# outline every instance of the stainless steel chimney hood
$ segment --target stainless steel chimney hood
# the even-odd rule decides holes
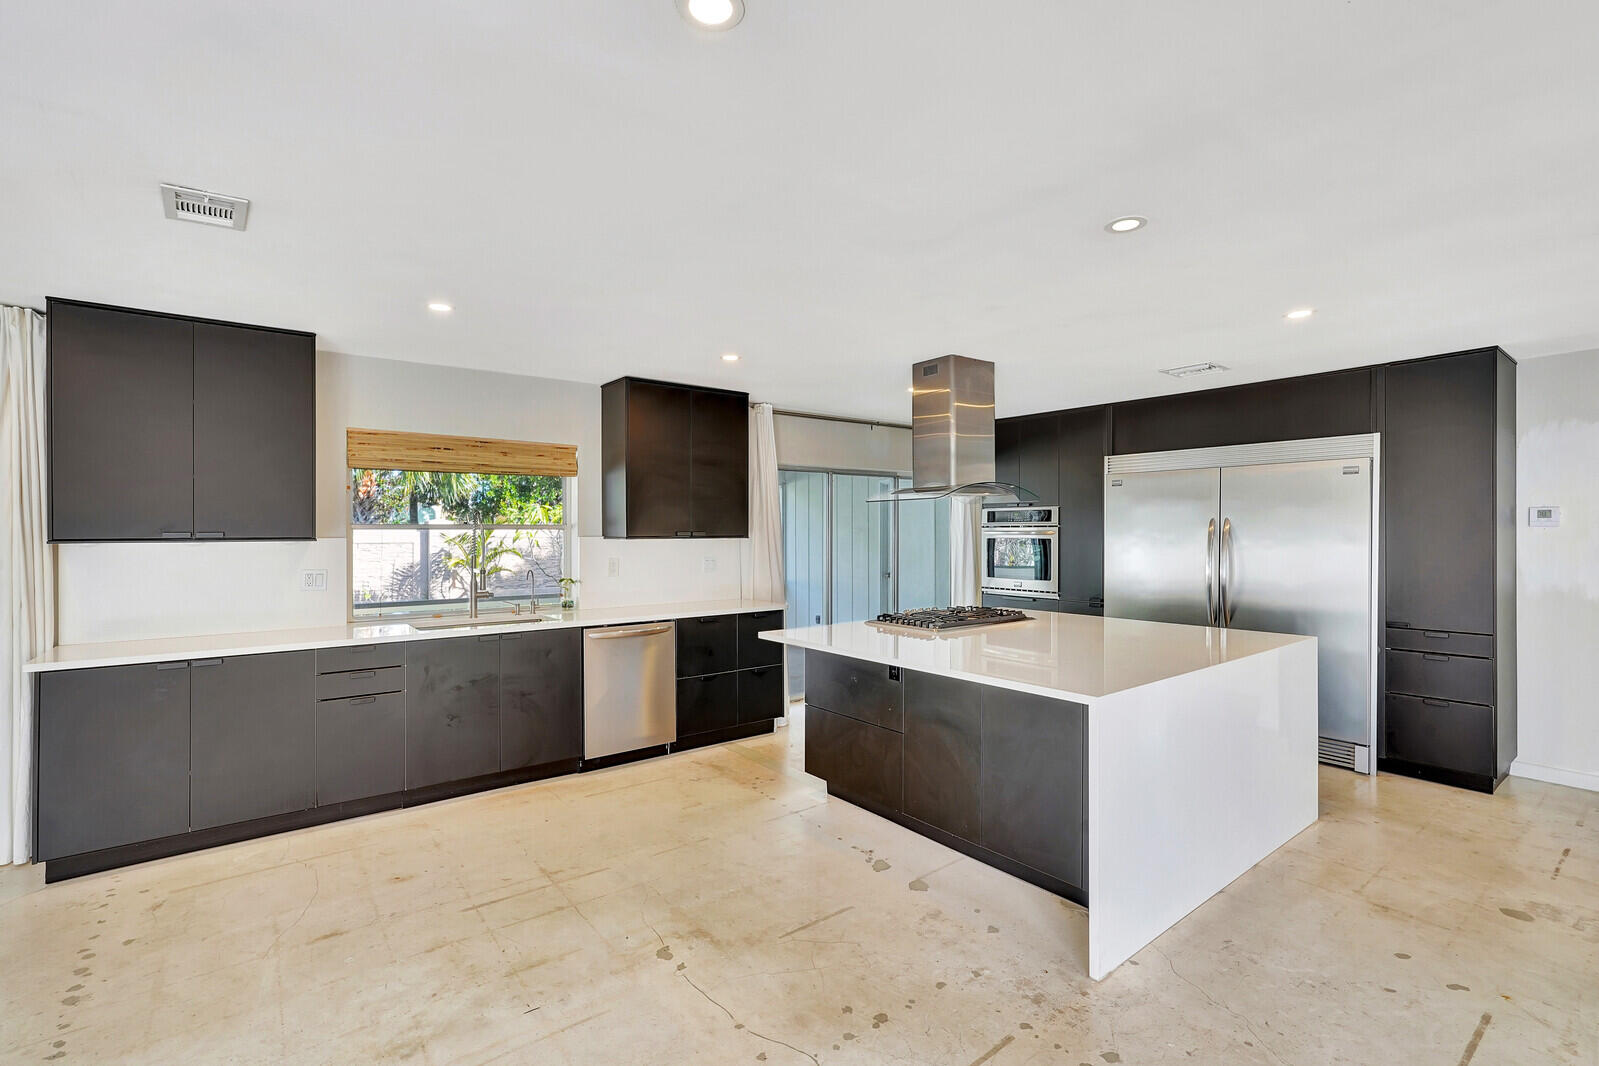
[[[1039,497],[1023,487],[995,480],[994,418],[994,363],[953,354],[915,364],[912,369],[912,463],[913,487],[868,499],[872,502],[941,498],[954,495],[1014,498],[1019,502],[1035,502]]]

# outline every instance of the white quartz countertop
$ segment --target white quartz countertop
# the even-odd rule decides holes
[[[476,633],[504,633],[637,623],[724,614],[749,613],[785,609],[781,601],[721,600],[572,610],[540,609],[537,622],[464,624],[445,628],[417,628],[403,622],[361,623],[325,627],[56,646],[26,665],[27,673],[181,660],[198,657],[215,657],[446,638]]]
[[[782,644],[1083,703],[1314,638],[1310,637],[1070,614],[1029,612],[1028,621],[1000,624],[946,635],[885,631],[863,621],[762,632],[761,637]]]

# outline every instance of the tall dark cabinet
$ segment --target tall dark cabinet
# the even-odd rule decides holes
[[[1103,458],[1109,452],[1111,424],[1109,407],[1096,406],[1037,416],[998,419],[995,427],[996,479],[1015,483],[1038,494],[1038,503],[1056,505],[1059,510],[1059,600],[985,595],[987,605],[1088,614],[1103,614]]]
[[[1515,653],[1515,363],[1499,349],[1482,350],[1386,367],[1383,455],[1383,536],[1385,584],[1385,691],[1379,753],[1379,768],[1491,791],[1506,775],[1516,754]]]
[[[604,536],[619,538],[708,537],[742,538],[748,535],[748,394],[633,378],[622,378],[602,386],[602,503]]]
[[[311,539],[315,537],[314,485],[315,335],[54,299],[48,307],[49,536],[55,542],[220,539]]]

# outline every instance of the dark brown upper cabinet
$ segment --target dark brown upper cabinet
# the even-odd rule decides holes
[[[47,306],[50,538],[55,542],[217,539],[311,539],[315,537],[314,485],[315,335],[52,299]]]
[[[603,528],[605,536],[617,538],[698,537],[744,537],[748,535],[748,394],[632,378],[621,378],[602,387]]]

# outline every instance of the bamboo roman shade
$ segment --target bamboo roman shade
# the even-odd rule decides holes
[[[573,477],[577,475],[576,445],[414,433],[410,432],[349,428],[347,432],[347,459],[349,468]]]

